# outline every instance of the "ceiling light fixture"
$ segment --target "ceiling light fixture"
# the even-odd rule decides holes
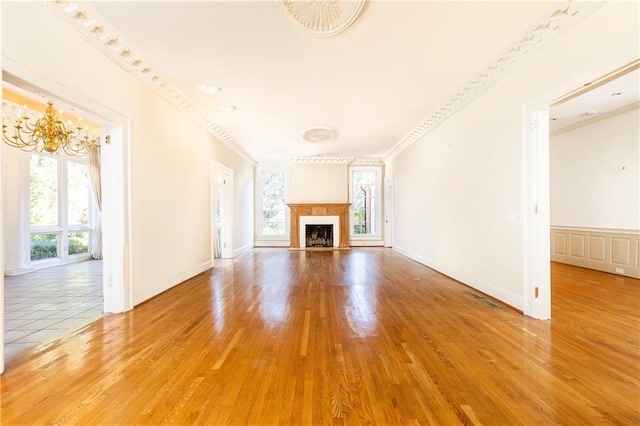
[[[205,91],[209,93],[214,94],[219,92],[223,89],[221,87],[213,85],[205,85],[204,88]]]
[[[220,106],[220,109],[224,111],[231,112],[235,111],[237,108],[236,106],[228,104],[229,105],[226,105]]]
[[[597,114],[598,112],[599,111],[591,110],[589,111],[587,111],[584,115],[588,116],[592,116]]]
[[[622,95],[622,92],[615,92],[610,95],[612,96],[618,96]]]
[[[306,141],[315,143],[322,142],[328,142],[333,140],[338,137],[338,131],[331,127],[317,127],[311,128],[303,132],[303,137]]]
[[[70,156],[83,156],[99,145],[99,137],[89,137],[89,127],[73,126],[71,120],[66,125],[56,116],[53,106],[53,102],[49,101],[44,114],[34,123],[30,121],[26,106],[24,112],[19,110],[16,119],[13,136],[8,136],[6,132],[8,127],[5,123],[5,118],[3,114],[3,141],[10,146],[29,152],[39,152],[58,153],[60,149]]]

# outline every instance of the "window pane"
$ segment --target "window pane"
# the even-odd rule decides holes
[[[30,161],[30,221],[31,225],[58,225],[58,164],[57,159],[38,155],[32,155]]]
[[[285,172],[261,171],[262,195],[262,235],[285,235],[285,216],[286,212],[285,195]]]
[[[57,245],[58,247],[58,239],[56,233],[49,234],[31,234],[30,243],[30,251],[31,253],[30,258],[32,261],[44,259],[55,258],[58,256]]]
[[[88,224],[88,216],[90,199],[88,170],[86,165],[78,163],[70,162],[68,164],[67,177],[68,197],[67,201],[68,205],[68,224]]]
[[[376,181],[377,171],[352,171],[352,230],[353,234],[357,235],[376,234],[376,206],[377,200]]]
[[[68,254],[71,255],[80,254],[89,252],[89,232],[75,232],[68,234]]]

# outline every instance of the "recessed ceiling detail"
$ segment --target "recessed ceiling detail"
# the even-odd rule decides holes
[[[339,132],[335,129],[330,127],[314,127],[316,128],[311,128],[303,132],[303,137],[306,141],[315,143],[324,142],[328,142],[333,140],[337,138]]]
[[[334,35],[344,30],[352,24],[359,16],[365,4],[366,0],[281,0],[281,3],[287,15],[299,26],[316,36],[329,36]]]

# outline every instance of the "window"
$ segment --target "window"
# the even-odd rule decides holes
[[[257,218],[256,229],[258,239],[267,240],[271,239],[276,240],[288,238],[289,231],[288,227],[289,219],[288,209],[286,203],[287,186],[288,178],[286,171],[276,168],[264,168],[260,167],[257,172],[258,177],[257,204]]]
[[[382,168],[379,166],[352,166],[350,169],[350,182],[351,222],[350,233],[352,238],[381,238],[381,180]]]
[[[90,234],[92,229],[90,217],[93,209],[87,165],[79,160],[72,161],[64,156],[57,157],[32,154],[30,160],[30,183],[29,187],[30,201],[30,261],[35,262],[50,259],[69,260],[71,256],[88,255]]]

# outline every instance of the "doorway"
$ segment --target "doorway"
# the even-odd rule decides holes
[[[559,118],[557,106],[562,106],[566,131],[571,131],[587,124],[591,115],[599,115],[592,123],[601,122],[608,118],[638,108],[638,73],[640,61],[636,60],[594,79],[586,84],[575,85],[565,94],[547,102],[547,106],[535,109],[523,108],[524,129],[523,162],[524,201],[523,205],[524,267],[524,314],[539,319],[550,319],[552,310],[551,289],[551,254],[552,246],[550,237],[552,228],[550,166],[550,124]],[[572,223],[565,211],[562,221],[564,225],[582,227],[589,226],[601,227],[601,223],[616,223],[619,218],[609,217],[605,220],[595,220],[590,226],[588,220],[593,220],[595,208],[585,204],[582,208],[581,221]],[[619,174],[624,173],[629,159],[625,158],[621,163],[608,161],[605,181],[610,182],[613,169],[619,166]],[[570,172],[568,181],[592,181],[597,174],[595,169],[585,169],[585,176]],[[615,208],[608,207],[603,211],[612,212],[630,210],[610,201],[604,202],[607,196],[595,196],[599,205],[616,206]],[[638,222],[624,220],[612,228],[638,229]],[[589,257],[589,242],[604,240],[588,237],[574,240],[584,242],[584,257]],[[631,99],[622,103],[611,100],[626,92],[633,95]],[[571,194],[584,192],[586,188],[571,187],[570,191],[564,194],[567,199],[573,199]],[[587,148],[583,137],[576,146],[581,154]],[[602,260],[610,253],[613,258],[613,249],[607,250],[602,243]],[[606,185],[605,194],[609,194],[621,185]],[[598,163],[606,161],[602,152],[596,155]],[[621,77],[628,78],[631,86],[624,84]],[[602,138],[608,140],[609,146],[611,134]],[[627,179],[637,184],[638,178]],[[554,242],[554,251],[561,242]],[[573,253],[570,257],[574,258],[582,255]],[[590,192],[599,185],[591,185]],[[638,214],[630,214],[637,220]],[[579,160],[582,166],[586,161]],[[625,157],[637,157],[632,154]],[[616,270],[611,266],[611,273]]]
[[[132,309],[132,289],[131,250],[126,250],[130,245],[130,232],[131,217],[129,196],[130,192],[129,143],[128,123],[126,118],[104,106],[85,98],[69,89],[27,68],[3,57],[2,83],[16,86],[23,90],[54,100],[59,104],[64,104],[95,117],[101,125],[101,140],[106,142],[107,136],[111,143],[103,144],[102,155],[102,174],[103,214],[102,221],[108,231],[103,235],[104,247],[104,260],[102,264],[102,272],[98,278],[103,294],[102,312],[117,313]],[[0,333],[0,372],[4,372],[5,299],[4,276],[0,274]],[[5,211],[4,205],[0,203],[0,235],[6,232]],[[3,243],[0,247],[0,260],[7,254]],[[7,161],[0,153],[0,166]]]
[[[234,205],[233,201],[234,197],[233,184],[233,170],[223,165],[216,162],[212,162],[211,183],[212,190],[211,199],[212,247],[212,259],[226,259],[233,258],[234,251],[233,244],[233,209]]]

